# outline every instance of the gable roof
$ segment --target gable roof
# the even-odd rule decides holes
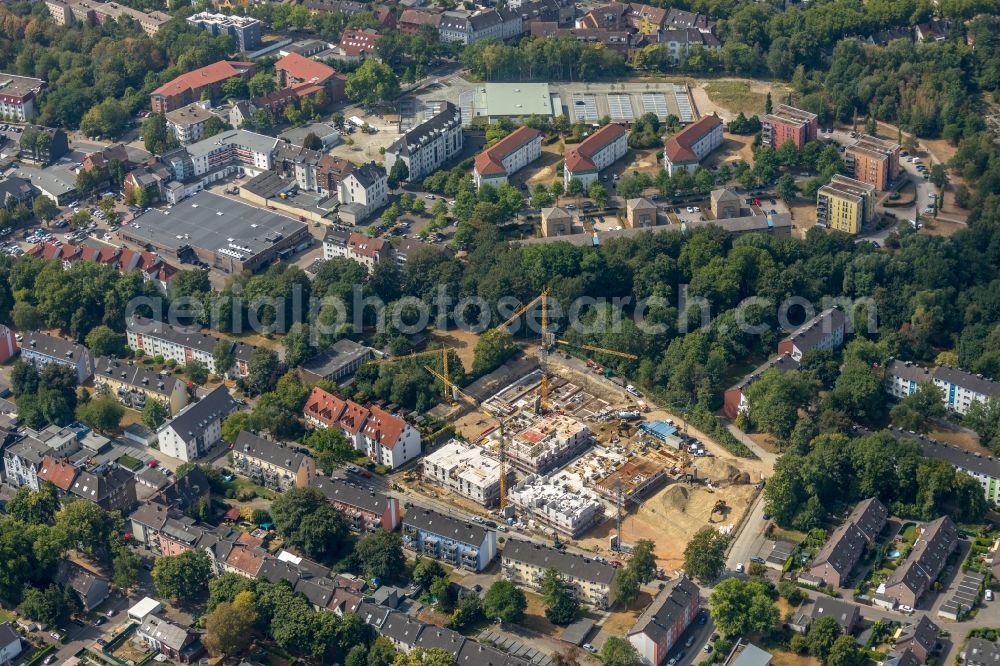
[[[45,455],[37,475],[40,480],[51,482],[59,489],[65,492],[69,491],[76,476],[78,469],[70,463],[62,459],[56,458],[51,455]]]
[[[388,496],[368,489],[357,486],[341,479],[317,477],[313,479],[311,486],[321,491],[330,502],[341,503],[350,506],[381,516],[387,509],[391,500]]]
[[[555,568],[560,574],[591,582],[610,586],[613,582],[616,570],[609,564],[602,563],[584,556],[561,551],[545,546],[512,538],[506,541],[502,554],[503,558],[526,563],[544,569]]]
[[[815,600],[811,616],[814,620],[823,617],[833,617],[845,632],[849,631],[856,623],[860,614],[859,607],[855,604],[822,595],[819,595]]]
[[[433,510],[414,505],[408,510],[402,524],[412,526],[422,531],[462,543],[478,547],[486,540],[489,532],[485,527],[475,524],[466,522]]]
[[[593,170],[597,168],[592,159],[594,155],[619,138],[627,133],[622,125],[611,123],[599,129],[586,138],[579,144],[567,152],[565,158],[565,167],[574,172]]]
[[[700,161],[692,148],[693,145],[716,128],[722,125],[722,121],[715,115],[707,115],[694,122],[670,137],[665,141],[664,153],[670,162],[683,162]]]
[[[867,544],[867,540],[859,528],[853,522],[847,522],[836,529],[816,555],[812,563],[811,568],[826,564],[839,573],[842,577],[846,577],[857,562]]]
[[[152,93],[156,95],[173,96],[204,86],[219,83],[231,77],[241,75],[254,67],[254,63],[238,61],[219,61],[181,75],[155,89]]]
[[[278,60],[275,64],[276,71],[283,71],[293,78],[303,81],[307,81],[319,84],[328,80],[336,74],[335,70],[329,66],[293,52]]]
[[[681,576],[674,585],[661,591],[650,605],[644,610],[628,633],[629,635],[641,633],[648,635],[657,643],[670,636],[679,621],[683,619],[693,600],[696,606],[699,595],[699,588],[689,579]]]
[[[224,418],[239,408],[229,393],[225,385],[221,385],[211,391],[199,401],[189,405],[182,410],[170,421],[165,424],[161,429],[171,428],[184,442],[189,442],[201,434],[210,423]]]
[[[836,308],[828,308],[803,324],[784,339],[793,343],[803,353],[812,349],[821,341],[824,336],[840,328],[846,327],[847,323],[846,315],[840,310]]]
[[[345,30],[342,34],[338,46],[345,55],[355,57],[374,52],[375,44],[381,36],[377,33],[369,30]]]
[[[365,423],[364,432],[365,437],[377,442],[383,446],[391,449],[395,447],[401,435],[407,428],[406,422],[401,418],[390,413],[377,406],[372,406],[369,411],[369,416]]]
[[[542,134],[537,130],[526,126],[521,126],[512,132],[492,146],[486,149],[476,156],[475,163],[475,171],[481,175],[507,174],[502,162],[504,158],[531,142]]]
[[[232,452],[241,454],[254,459],[259,459],[293,473],[297,472],[306,460],[307,456],[282,443],[266,439],[244,430],[240,430]]]

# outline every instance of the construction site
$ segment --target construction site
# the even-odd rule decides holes
[[[594,362],[568,354],[568,349],[632,358],[631,354],[558,340],[546,330],[545,292],[500,326],[504,328],[534,305],[543,306],[541,344],[530,345],[525,356],[510,362],[464,389],[451,385],[446,375],[428,368],[450,391],[437,414],[453,424],[456,439],[426,456],[420,473],[410,472],[402,481],[416,492],[444,498],[481,515],[499,518],[514,528],[568,540],[597,554],[647,539],[654,541],[659,566],[671,571],[681,567],[685,545],[697,530],[710,525],[724,532],[733,530],[757,490],[755,475],[747,471],[744,463],[713,443],[690,437],[686,425],[657,410],[635,389]]]

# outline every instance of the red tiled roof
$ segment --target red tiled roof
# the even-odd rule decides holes
[[[392,450],[406,426],[405,422],[402,418],[393,415],[378,407],[373,406],[364,429],[365,436]]]
[[[348,244],[348,248],[356,254],[363,256],[374,258],[378,257],[384,248],[385,240],[380,238],[373,238],[354,232],[349,235]]]
[[[306,414],[323,422],[329,426],[335,425],[340,416],[346,407],[346,403],[343,399],[324,390],[318,387],[314,387],[307,400],[304,410]]]
[[[258,549],[245,546],[239,546],[233,548],[226,559],[227,565],[252,577],[256,577],[265,559],[266,555],[264,551]]]
[[[254,67],[254,63],[238,61],[220,61],[181,75],[155,89],[152,93],[168,96],[172,96],[184,93],[186,91],[209,85],[214,85],[234,76],[241,75],[248,69]]]
[[[720,126],[723,122],[715,115],[706,115],[666,140],[664,152],[666,158],[672,162],[683,161],[698,161],[698,157],[690,147],[705,136],[716,127]]]
[[[483,175],[505,174],[506,171],[502,163],[503,158],[532,141],[541,134],[538,130],[523,126],[518,128],[489,148],[477,155],[475,162],[475,169],[478,174]]]
[[[293,52],[282,58],[275,65],[276,71],[284,71],[288,76],[301,81],[308,81],[319,84],[329,80],[336,73],[334,69],[324,64]]]
[[[50,482],[62,491],[68,491],[77,473],[77,469],[71,464],[62,459],[57,459],[50,455],[46,455],[43,459],[41,467],[37,475],[39,479]]]
[[[369,410],[353,401],[347,400],[345,403],[345,409],[338,420],[338,427],[346,431],[351,434],[355,434],[359,432],[369,416]]]
[[[441,15],[420,10],[410,9],[406,9],[401,14],[397,24],[430,25],[437,27],[441,20]]]
[[[621,125],[612,123],[600,128],[575,147],[566,153],[565,160],[565,168],[572,172],[596,170],[596,166],[591,158],[602,149],[626,133],[625,128]]]
[[[42,253],[42,257],[50,260],[59,258],[61,254],[61,247],[57,246],[53,243],[47,243],[43,246]]]
[[[356,57],[364,53],[373,53],[375,48],[375,44],[381,35],[372,31],[358,30],[348,30],[342,33],[340,41],[338,45],[345,55],[349,56]]]

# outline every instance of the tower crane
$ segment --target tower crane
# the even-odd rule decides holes
[[[564,340],[557,340],[558,344],[561,345],[573,347],[598,353],[602,353],[629,359],[636,360],[639,358],[637,355],[629,353],[600,347],[588,344],[579,344],[568,342]]]
[[[424,366],[425,370],[438,379],[445,383],[446,393],[450,387],[452,392],[463,400],[489,417],[498,421],[499,425],[499,457],[500,468],[499,491],[499,508],[502,514],[506,506],[507,488],[506,454],[505,435],[505,424],[502,418],[487,408],[477,399],[451,383],[440,373],[428,366]]]
[[[415,352],[408,354],[385,359],[369,360],[368,363],[374,365],[386,365],[419,358],[432,355],[437,355],[441,357],[442,365],[442,372],[444,384],[444,398],[445,402],[451,402],[452,399],[449,393],[449,387],[451,383],[449,379],[448,355],[451,350],[447,347],[440,348],[421,352]]]
[[[542,410],[547,410],[549,405],[548,394],[548,380],[546,368],[547,353],[553,339],[548,330],[548,298],[549,290],[546,286],[539,295],[517,310],[504,322],[498,326],[495,330],[505,330],[519,317],[530,310],[537,304],[541,304],[541,345],[539,357],[542,373],[540,385],[540,401]]]

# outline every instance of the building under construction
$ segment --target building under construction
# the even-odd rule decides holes
[[[507,460],[517,468],[528,474],[545,474],[562,467],[593,444],[592,432],[588,426],[575,418],[562,414],[553,413],[541,417],[522,412],[508,421],[507,428],[515,432],[506,445]]]
[[[471,445],[455,440],[451,441],[423,458],[423,476],[425,480],[448,489],[485,507],[491,507],[498,504],[500,495],[500,460],[486,454],[481,447]],[[512,485],[514,480],[514,469],[507,467],[508,486]]]
[[[612,473],[592,486],[594,489],[603,496],[617,502],[620,486],[622,502],[629,504],[638,504],[654,490],[660,487],[667,479],[667,471],[664,466],[643,458],[636,458],[629,460]]]
[[[545,476],[531,474],[508,491],[507,503],[515,508],[522,519],[532,520],[540,526],[551,528],[570,538],[577,538],[603,519],[604,506],[597,494],[583,486],[567,472],[561,472],[555,475]]]

